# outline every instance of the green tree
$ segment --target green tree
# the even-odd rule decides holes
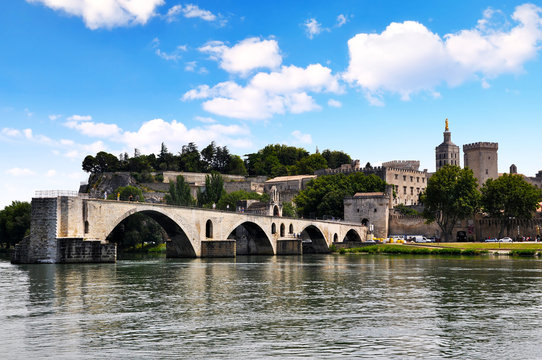
[[[505,174],[497,179],[488,179],[481,189],[482,196],[481,201],[483,210],[493,217],[501,220],[501,225],[499,233],[499,239],[503,236],[505,226],[509,234],[512,219],[520,219],[524,220],[531,219],[534,213],[539,206],[542,196],[540,190],[536,187],[526,182],[521,175]]]
[[[184,179],[183,175],[178,175],[175,183],[171,182],[169,186],[169,193],[165,195],[165,199],[166,203],[170,205],[185,206],[190,206],[194,204],[194,200],[191,195],[190,191],[190,187],[188,183]]]
[[[201,161],[200,154],[197,147],[195,143],[191,142],[187,145],[182,146],[182,150],[180,155],[179,160],[181,164],[180,169],[182,171],[196,172],[200,172],[202,167]]]
[[[347,154],[341,151],[332,151],[328,149],[327,149],[322,152],[322,156],[326,159],[327,163],[327,166],[332,169],[340,167],[343,164],[350,164],[352,161],[351,157]]]
[[[219,200],[225,193],[224,186],[224,182],[222,177],[218,172],[214,172],[206,176],[205,187],[205,191],[198,191],[198,206],[210,206],[213,204],[218,204]]]
[[[344,218],[344,209],[343,200],[345,196],[351,196],[358,192],[366,192],[385,191],[386,183],[381,179],[375,175],[366,175],[359,172],[346,175],[344,174],[324,175],[310,181],[305,189],[300,192],[294,199],[297,209],[298,214],[308,217],[323,217],[324,215]]]
[[[107,198],[110,200],[117,200],[117,194],[120,194],[119,199],[122,201],[135,201],[144,202],[143,194],[141,189],[137,187],[128,185],[130,186],[119,187],[111,194],[109,194]]]
[[[420,195],[420,200],[424,206],[423,216],[430,222],[435,221],[441,229],[444,241],[450,241],[452,238],[452,230],[458,221],[471,217],[479,210],[480,200],[480,193],[478,190],[476,180],[471,169],[465,168],[464,170],[457,166],[446,165],[433,174],[428,181],[426,190]]]
[[[298,161],[294,168],[295,174],[301,175],[302,174],[314,174],[315,170],[324,169],[328,167],[327,161],[323,155],[315,153]]]
[[[27,202],[13,201],[11,205],[5,207],[0,213],[0,243],[4,244],[6,248],[9,248],[22,240],[24,236],[28,235],[30,231],[31,209],[31,205]]]
[[[249,192],[242,190],[231,192],[232,193],[225,194],[221,197],[217,204],[217,208],[222,210],[226,210],[235,211],[238,201],[245,200],[257,200],[263,202],[269,202],[269,194],[259,194],[255,192]]]
[[[282,215],[286,217],[297,217],[297,213],[296,209],[291,202],[286,202],[282,203]]]
[[[230,155],[230,160],[228,166],[227,172],[228,174],[237,175],[247,175],[247,171],[246,169],[243,161],[239,156],[235,155]]]

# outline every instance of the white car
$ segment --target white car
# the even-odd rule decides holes
[[[509,237],[505,237],[500,239],[499,238],[499,242],[505,242],[509,243],[514,241]]]

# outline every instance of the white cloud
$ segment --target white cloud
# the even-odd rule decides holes
[[[196,68],[197,64],[197,62],[195,61],[185,62],[185,71],[187,71],[194,72]]]
[[[296,142],[304,144],[311,144],[312,142],[312,138],[310,134],[304,134],[299,131],[300,130],[296,130],[291,133],[291,134],[296,140]]]
[[[32,117],[34,113],[32,112],[27,108],[24,109],[25,114],[29,117]]]
[[[251,71],[258,68],[262,68],[275,69],[279,67],[282,62],[282,57],[279,50],[278,44],[276,40],[262,40],[259,38],[254,37],[243,40],[232,47],[226,46],[223,42],[217,41],[210,42],[199,48],[200,51],[205,53],[210,54],[211,58],[220,62],[220,67],[230,73],[237,73],[245,76]]]
[[[167,21],[171,22],[176,20],[178,16],[182,14],[185,18],[199,18],[203,20],[211,22],[216,20],[217,16],[210,11],[201,9],[196,5],[192,4],[187,4],[184,6],[179,4],[170,8],[165,16]]]
[[[32,129],[25,129],[22,131],[24,135],[27,139],[31,139],[33,138],[33,134]]]
[[[236,125],[211,124],[200,127],[189,129],[182,123],[175,121],[168,122],[161,119],[154,119],[145,123],[136,131],[126,131],[119,137],[119,141],[129,147],[134,147],[139,149],[145,153],[156,152],[160,143],[164,142],[170,149],[180,149],[182,145],[191,142],[195,142],[200,145],[209,143],[215,141],[220,144],[234,145],[238,147],[244,147],[251,146],[251,142],[246,137],[251,133],[247,127]]]
[[[342,107],[342,103],[340,101],[333,99],[329,99],[328,102],[328,106],[338,108]]]
[[[10,137],[17,137],[21,136],[21,131],[17,130],[18,129],[8,128],[3,128],[1,132],[3,132],[1,133]]]
[[[526,4],[517,7],[512,17],[516,26],[498,26],[491,20],[496,11],[486,11],[483,18],[474,29],[461,31],[441,37],[434,33],[418,22],[408,21],[401,23],[392,23],[380,34],[358,34],[348,41],[350,60],[349,66],[343,77],[347,81],[362,88],[368,100],[374,104],[382,104],[383,93],[387,92],[399,94],[403,100],[408,100],[412,94],[423,92],[435,93],[434,88],[444,83],[450,86],[456,86],[470,79],[481,79],[483,87],[488,85],[487,80],[505,73],[521,73],[525,62],[535,57],[542,40],[542,22],[540,16],[542,9],[531,4]]]
[[[336,26],[338,27],[342,27],[343,25],[347,23],[348,19],[345,15],[341,14],[337,16],[337,22]]]
[[[34,175],[35,173],[35,172],[27,168],[13,168],[5,171],[5,173],[11,175],[15,176],[19,176]]]
[[[202,85],[185,93],[181,100],[210,99],[203,102],[203,108],[207,111],[219,115],[241,119],[267,119],[275,114],[298,113],[320,109],[312,97],[307,94],[308,91],[317,93],[324,92],[341,93],[342,89],[338,82],[337,77],[331,74],[332,70],[317,63],[303,68],[292,66],[283,66],[279,71],[268,73],[261,72],[255,75],[246,86],[242,86],[232,81],[228,81],[220,83],[211,88],[207,85]]]
[[[186,45],[179,45],[175,48],[173,52],[169,53],[163,51],[159,48],[160,44],[160,39],[156,37],[152,40],[151,45],[155,50],[155,54],[163,59],[167,61],[177,61],[182,57],[180,52],[184,52],[188,49]]]
[[[200,122],[209,124],[213,124],[217,122],[214,118],[208,117],[206,117],[196,116],[195,119]]]
[[[85,135],[93,137],[112,137],[117,136],[122,130],[115,124],[96,123],[91,121],[83,120],[80,118],[87,118],[91,119],[91,116],[84,117],[80,117],[76,121],[73,116],[67,119],[69,120],[63,124],[69,128],[74,129]]]
[[[47,171],[46,176],[48,177],[52,177],[56,176],[57,172],[55,171],[57,170],[51,169]]]
[[[306,33],[309,38],[313,39],[314,36],[319,34],[326,29],[323,29],[321,24],[315,19],[313,18],[309,18],[311,19],[306,20],[304,24]]]
[[[66,119],[69,121],[88,121],[92,120],[92,116],[88,115],[73,115],[69,117]]]
[[[40,3],[55,10],[59,10],[71,15],[82,17],[87,27],[93,30],[100,28],[111,28],[119,26],[135,25],[137,24],[142,25],[155,15],[155,9],[164,3],[164,0],[66,0],[26,0],[30,3]]]
[[[62,115],[60,114],[52,114],[47,117],[52,121],[54,121],[62,117]]]

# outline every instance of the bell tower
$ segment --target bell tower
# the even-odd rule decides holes
[[[445,124],[445,130],[443,134],[443,141],[440,145],[436,147],[435,151],[436,159],[436,172],[445,165],[451,165],[460,166],[460,148],[451,141],[451,133],[449,130],[449,123],[446,117]]]

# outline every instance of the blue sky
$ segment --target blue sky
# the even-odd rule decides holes
[[[441,143],[445,117],[449,118],[453,141],[458,145],[479,141],[499,142],[499,172],[505,172],[513,162],[524,175],[533,176],[541,167],[542,64],[539,56],[542,43],[542,3],[514,1],[274,1],[270,2],[234,1],[105,0],[100,2],[80,0],[11,0],[0,14],[0,36],[3,44],[0,57],[0,209],[14,200],[29,201],[35,190],[58,189],[76,190],[88,176],[80,170],[83,157],[102,150],[117,154],[139,148],[143,153],[158,152],[163,141],[174,154],[190,140],[203,147],[213,140],[242,156],[273,142],[303,147],[313,153],[316,148],[342,150],[357,159],[374,164],[391,160],[421,160],[421,167],[434,172],[434,148]]]

